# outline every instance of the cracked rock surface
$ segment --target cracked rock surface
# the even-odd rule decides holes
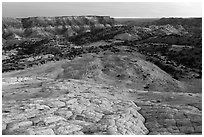
[[[135,99],[135,101],[134,101],[138,106],[142,108],[139,112],[140,113],[146,118],[145,125],[148,128],[149,132],[148,134],[153,135],[174,135],[181,134],[179,135],[190,134],[202,134],[202,107],[197,104],[194,102],[199,102],[200,95],[192,94],[189,97],[188,94],[182,93],[174,93],[172,96],[172,93],[149,93],[148,92],[138,95],[137,93],[137,97],[140,97],[140,99]],[[160,98],[160,100],[156,100],[155,101],[154,94],[156,94],[156,98]],[[160,95],[161,94],[163,98],[163,100],[159,97]],[[148,100],[146,100],[147,98],[148,96]],[[153,100],[150,99],[154,98]],[[168,99],[171,98],[172,100]]]
[[[45,76],[41,77],[7,78],[3,78],[2,107],[2,133],[5,135],[84,135],[116,135],[147,134],[154,135],[163,134],[167,135],[188,134],[202,134],[202,99],[200,93],[184,93],[160,92],[132,90],[113,87],[109,85],[93,83],[93,81],[77,80],[56,80],[47,78]]]
[[[153,135],[158,134],[165,134],[169,135],[174,134],[172,135],[179,134],[202,134],[202,116],[201,112],[196,113],[186,112],[186,109],[181,107],[182,106],[168,106],[160,104],[159,105],[153,104],[143,104],[142,107],[143,108],[140,112],[146,119],[145,125],[149,130],[150,132],[148,133]],[[151,110],[151,111],[148,110],[152,109]],[[189,108],[192,109],[194,108]]]
[[[26,79],[25,81],[12,81],[12,85],[8,86],[9,84],[4,81],[3,86],[3,94],[2,111],[2,130],[3,134],[16,135],[76,135],[91,134],[102,135],[120,135],[143,134],[147,134],[149,130],[144,126],[145,118],[137,111],[141,108],[138,107],[131,101],[120,98],[113,94],[113,89],[105,87],[102,85],[80,80],[67,80],[51,82],[48,84],[42,84],[43,86],[39,90],[36,85],[30,79]],[[30,94],[31,96],[22,99],[20,96],[24,96],[24,93],[11,94],[6,91],[16,91],[20,87],[28,92],[32,92],[28,89],[32,89],[35,95]],[[38,97],[37,93],[42,95],[46,92],[44,97]],[[49,91],[49,97],[47,94]],[[13,98],[9,95],[13,95]]]

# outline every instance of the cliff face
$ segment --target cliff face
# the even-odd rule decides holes
[[[21,18],[15,19],[17,18],[3,18],[2,21],[2,35],[3,39],[9,39],[25,37],[28,38],[33,37],[31,38],[40,37],[51,37],[57,35],[71,36],[83,32],[87,32],[92,30],[90,29],[97,29],[109,27],[113,26],[115,24],[114,19],[108,16],[64,16],[60,17],[37,17]]]

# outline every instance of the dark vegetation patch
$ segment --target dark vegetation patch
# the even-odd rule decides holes
[[[199,74],[198,78],[199,77],[201,77],[202,73],[202,48],[200,47],[190,47],[192,48],[186,47],[180,47],[180,50],[171,50],[173,49],[172,45],[164,44],[143,44],[140,46],[138,46],[138,51],[142,53],[147,55],[147,60],[151,62],[152,62],[158,66],[163,70],[170,74],[175,78],[177,79],[191,70]]]
[[[147,39],[145,39],[141,41],[138,42],[141,43],[162,43],[166,44],[179,45],[189,45],[197,47],[201,47],[202,45],[202,38],[200,37],[198,37],[194,35],[167,35],[165,36],[160,36],[154,37]]]
[[[2,62],[3,69],[1,70],[4,72],[15,70],[24,69],[28,67],[31,67],[35,65],[43,64],[49,61],[56,61],[62,59],[72,59],[83,54],[90,53],[97,53],[102,52],[108,50],[114,53],[119,52],[119,49],[112,44],[113,45],[100,45],[96,47],[92,46],[88,47],[81,46],[77,46],[73,44],[66,40],[61,40],[61,45],[57,45],[55,41],[59,41],[55,39],[43,39],[39,40],[24,40],[15,45],[11,44],[10,46],[8,45],[3,48],[4,52],[5,55],[7,51],[8,52],[11,52],[11,49],[16,50],[17,54],[10,55],[8,59],[4,59]],[[45,56],[47,55],[48,57]]]
[[[93,29],[92,31],[88,32],[82,33],[78,35],[70,37],[69,40],[70,41],[75,44],[78,45],[87,44],[85,43],[90,43],[102,40],[106,40],[113,39],[115,35],[120,34],[129,30],[130,28],[131,27],[123,26],[115,26],[117,27],[113,27],[104,29]]]

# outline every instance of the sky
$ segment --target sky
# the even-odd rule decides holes
[[[71,2],[2,2],[2,17],[21,17],[44,16],[69,16],[92,15],[107,15],[113,17],[153,17],[151,18],[158,17],[202,17],[202,3],[196,2],[198,3],[186,2],[131,2],[75,2],[77,3]]]

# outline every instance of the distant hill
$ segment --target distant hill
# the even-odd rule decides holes
[[[188,36],[184,36],[180,37],[176,36],[165,36],[165,39],[162,35],[162,37],[157,37],[149,39],[147,40],[150,42],[161,42],[165,41],[165,43],[173,44],[177,44],[192,45],[200,47],[202,44],[202,18],[159,18],[161,19],[157,18],[115,18],[116,21],[124,25],[135,27],[134,26],[144,27],[148,28],[152,26],[164,26],[169,25],[174,27],[180,30],[186,30],[189,34]]]
[[[114,18],[116,21],[124,25],[135,26],[143,26],[148,25],[155,21],[159,20],[159,18]]]
[[[168,24],[173,25],[181,25],[191,33],[192,33],[198,37],[202,37],[202,18],[162,18],[159,20],[155,20],[157,21],[152,22],[152,24],[157,25],[164,25]]]
[[[173,25],[181,25],[185,27],[189,26],[194,27],[202,27],[202,18],[162,18],[158,20],[156,20],[153,22],[152,23],[152,24],[157,25],[164,25],[168,24]]]

